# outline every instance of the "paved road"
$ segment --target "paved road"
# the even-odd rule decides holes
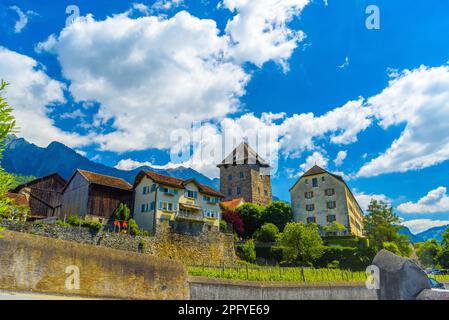
[[[77,297],[67,296],[63,296],[42,294],[30,292],[21,292],[1,291],[0,289],[0,300],[90,300],[89,298]]]

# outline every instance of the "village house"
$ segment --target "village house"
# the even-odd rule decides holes
[[[104,223],[108,221],[113,215],[121,203],[126,204],[132,211],[133,199],[133,186],[122,179],[78,169],[72,176],[62,191],[63,191],[62,201],[61,218],[76,215],[97,220]]]
[[[194,179],[183,180],[163,175],[148,171],[141,171],[136,177],[134,185],[135,194],[134,207],[134,218],[141,229],[147,230],[155,233],[159,225],[164,221],[168,223],[174,231],[183,233],[196,234],[206,231],[213,230],[219,230],[221,213],[219,202],[225,197],[222,194],[207,186],[200,184]]]
[[[14,199],[16,203],[20,201],[20,205],[27,205],[30,209],[29,220],[43,219],[58,216],[60,212],[62,200],[62,191],[67,181],[59,175],[55,173],[26,183],[18,186],[14,189],[10,191],[9,197]]]
[[[270,165],[258,155],[256,151],[247,143],[242,143],[229,154],[218,166],[220,170],[220,192],[226,196],[226,202],[234,199],[243,198],[245,202],[253,203],[265,206],[272,202],[272,191],[270,171],[271,171]]]
[[[336,221],[346,228],[343,234],[359,236],[363,236],[363,211],[349,188],[341,176],[329,172],[320,167],[315,165],[303,175],[290,190],[294,222],[315,223],[322,227],[324,227]]]

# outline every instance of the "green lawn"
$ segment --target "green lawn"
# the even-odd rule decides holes
[[[267,282],[295,282],[312,283],[335,282],[365,282],[367,278],[365,272],[357,272],[345,270],[331,269],[285,268],[273,267],[251,267],[241,266],[239,267],[227,267],[223,268],[217,267],[188,267],[189,274],[192,276],[201,276],[213,278],[256,281]]]

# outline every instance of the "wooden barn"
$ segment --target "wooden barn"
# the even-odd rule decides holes
[[[10,191],[11,193],[23,196],[27,199],[30,210],[30,219],[33,220],[51,217],[58,216],[61,207],[62,195],[62,191],[67,181],[59,175],[55,173],[29,182],[21,185]]]
[[[107,221],[114,213],[121,203],[125,203],[132,211],[133,197],[133,186],[122,179],[78,169],[73,175],[63,189],[61,218],[73,215],[95,218],[101,221]]]

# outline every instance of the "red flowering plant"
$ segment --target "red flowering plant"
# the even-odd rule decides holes
[[[235,212],[231,211],[227,211],[222,214],[222,216],[224,221],[231,225],[232,225],[234,231],[237,235],[241,237],[244,233],[244,225],[243,221],[239,215]]]

